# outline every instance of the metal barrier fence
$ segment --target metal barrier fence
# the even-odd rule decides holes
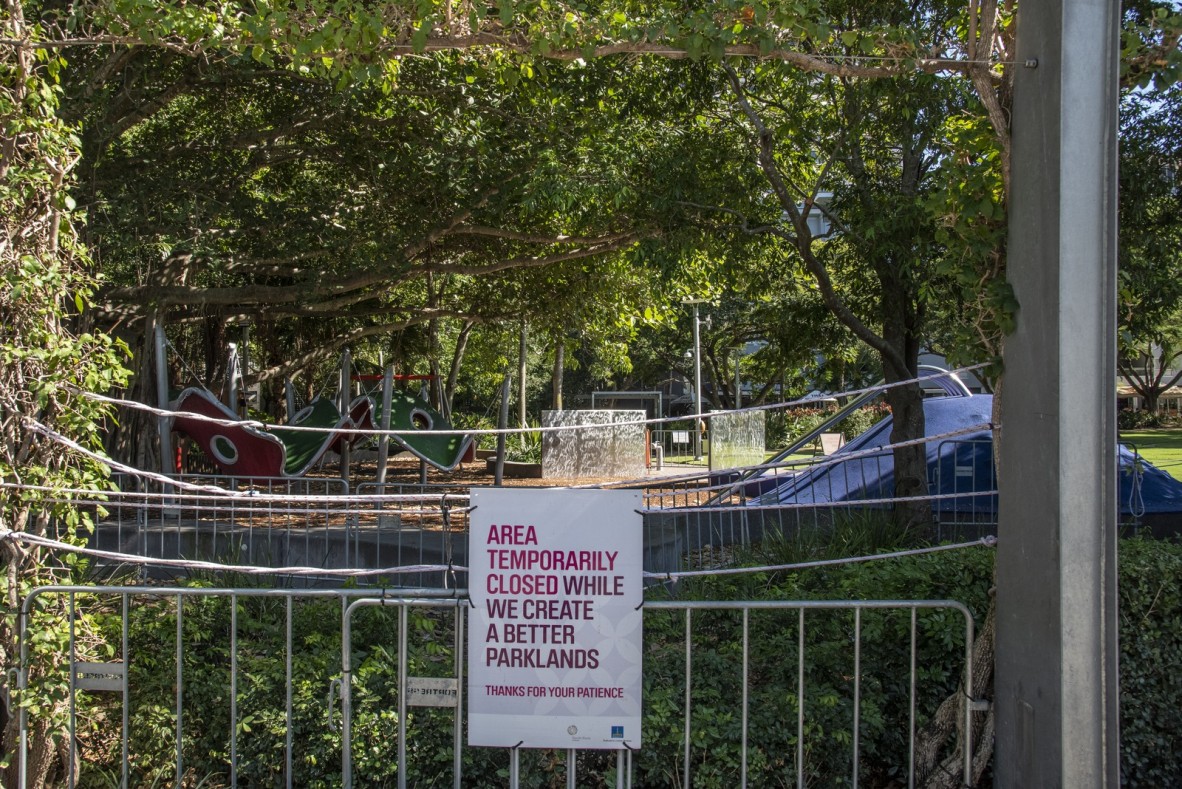
[[[143,496],[110,503],[92,538],[92,547],[145,557],[205,560],[234,565],[292,566],[371,570],[423,566],[443,568],[465,567],[468,559],[468,488],[437,484],[399,483],[360,483],[352,487],[338,478],[255,480],[197,476],[182,481],[274,495],[260,501],[248,496],[174,495],[169,485],[132,478],[117,479],[124,490]],[[768,538],[785,539],[823,533],[837,522],[861,522],[865,529],[884,528],[890,504],[881,502],[854,506],[830,503],[852,490],[872,490],[890,477],[890,452],[829,464],[823,474],[815,474],[809,461],[781,466],[745,480],[733,472],[695,473],[668,478],[653,476],[644,483],[644,569],[657,574],[721,566],[731,561],[735,549],[753,546]],[[988,442],[943,441],[929,482],[934,491],[949,489],[964,493],[995,488]],[[995,532],[995,496],[965,496],[933,503],[934,540],[976,539]],[[467,583],[460,573],[442,569],[393,573],[355,583],[402,588],[456,588]],[[338,577],[293,575],[284,582],[297,587],[341,585]],[[377,501],[378,494],[407,497],[396,501]],[[889,498],[889,482],[881,494]]]
[[[708,462],[709,440],[702,440],[702,455],[695,458],[695,446],[693,430],[689,428],[681,429],[656,429],[650,431],[650,461],[654,466],[658,465],[658,456],[662,465],[706,466]]]
[[[240,494],[263,494],[266,498],[196,493],[157,481],[115,474],[114,483],[125,494],[104,505],[90,541],[92,548],[146,557],[211,561],[232,565],[378,569],[418,564],[463,564],[466,553],[466,489],[453,486],[362,483],[354,488],[340,478],[243,479],[191,474],[177,478],[179,482],[218,487]],[[438,572],[432,580],[424,574],[407,573],[396,579],[380,578],[373,583],[415,587],[428,586],[455,587],[454,581]],[[420,498],[402,501],[358,503],[350,495],[396,494]],[[340,582],[330,575],[288,578],[290,585],[335,585]]]
[[[356,590],[215,589],[142,587],[45,587],[29,593],[21,608],[22,654],[17,684],[21,693],[57,686],[68,695],[68,764],[85,755],[89,773],[64,779],[69,789],[100,774],[112,785],[304,786],[505,785],[518,786],[525,777],[555,785],[693,785],[695,780],[747,785],[859,785],[887,772],[911,788],[924,779],[917,761],[917,734],[942,700],[955,692],[960,700],[959,743],[939,756],[957,759],[962,786],[971,784],[973,715],[980,711],[963,690],[972,687],[973,616],[962,604],[948,601],[652,601],[645,603],[645,745],[633,752],[464,748],[465,593],[421,591],[394,597]],[[68,663],[44,661],[30,652],[30,634],[55,625],[69,627]],[[30,706],[21,704],[21,788],[29,753]],[[118,646],[109,656],[98,647],[103,639]]]

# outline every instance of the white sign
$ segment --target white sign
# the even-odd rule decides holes
[[[471,492],[469,587],[472,603],[468,631],[468,743],[474,746],[601,749],[640,748],[643,597],[641,495],[639,491],[550,489],[475,489]]]

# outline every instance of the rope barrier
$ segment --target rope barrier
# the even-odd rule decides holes
[[[252,491],[237,491],[248,495],[241,497],[244,503],[331,503],[342,504],[353,503],[364,504],[413,503],[442,501],[467,500],[468,496],[462,493],[416,494],[306,494],[271,493]],[[8,482],[0,480],[0,489],[7,489],[94,497],[86,501],[92,504],[112,504],[118,507],[121,500],[133,499],[158,500],[166,504],[215,501],[225,500],[225,495],[211,493],[130,491],[59,487]],[[169,481],[169,485],[176,485],[177,481]]]
[[[820,460],[811,461],[807,465],[808,471],[838,465],[851,461],[887,455],[897,448],[922,445],[935,441],[942,441],[993,429],[992,423],[979,423],[962,428],[921,438],[828,456]],[[758,472],[783,469],[793,469],[801,465],[800,461],[755,465],[715,470],[681,478],[661,477],[659,483],[674,481],[691,481],[700,479],[704,476],[717,476],[735,473]],[[695,493],[719,490],[737,490],[756,477],[752,477],[719,485],[693,488]],[[611,482],[602,484],[623,486],[654,483],[652,477],[622,482]],[[646,494],[652,496],[684,495],[685,490],[676,492]],[[597,485],[585,485],[578,488],[595,488]]]
[[[390,575],[445,571],[449,569],[447,565],[412,565],[372,569],[349,568],[340,569],[300,566],[269,568],[250,565],[233,565],[195,560],[154,558],[82,547],[25,532],[0,529],[0,540],[9,539],[54,550],[127,564],[167,567],[178,569],[238,573],[252,575],[330,576],[355,577]],[[456,566],[456,570],[467,570]]]
[[[75,389],[75,393],[86,398],[124,408],[142,411],[159,417],[170,418],[182,413],[189,419],[225,426],[248,427],[266,432],[272,429],[349,435],[384,436],[419,435],[421,430],[390,430],[335,427],[318,427],[260,422],[256,420],[242,420],[222,419],[194,413],[163,409],[138,402]],[[432,435],[488,436],[555,433],[576,430],[614,429],[623,426],[642,425],[646,426],[685,421],[688,417],[668,417],[620,422],[598,425],[561,425],[557,426],[495,429],[474,429],[430,430]],[[921,383],[975,371],[990,366],[984,363],[950,371],[934,373],[896,382],[842,392],[842,397],[855,397]],[[702,419],[775,410],[814,403],[810,398],[799,398],[792,401],[737,409],[713,411],[701,414]]]
[[[730,507],[679,507],[649,508],[640,511],[645,514],[662,513],[680,514],[709,513],[715,514],[733,509],[745,512],[791,510],[825,508],[852,508],[911,502],[956,500],[966,498],[997,495],[997,490],[942,494],[934,494],[905,497],[875,498],[855,499],[838,501],[820,500],[800,502],[765,504],[747,504]]]
[[[644,573],[645,577],[671,580],[675,581],[686,578],[724,576],[757,573],[789,571],[863,563],[883,559],[894,559],[978,547],[996,547],[997,537],[985,537],[974,541],[855,557],[849,557],[785,564],[738,568],[718,568],[707,570],[685,571],[666,573]]]
[[[469,572],[467,567],[453,564],[441,565],[414,565],[373,569],[348,568],[340,569],[294,566],[268,568],[251,565],[237,565],[182,559],[160,559],[83,547],[24,532],[0,529],[0,540],[11,540],[55,550],[126,564],[167,567],[179,569],[238,573],[252,575],[278,575],[359,577],[434,572]],[[884,553],[777,565],[657,573],[643,572],[643,578],[676,581],[680,579],[800,570],[863,563],[880,560],[902,558],[979,547],[996,547],[996,537],[985,537],[974,541]]]
[[[261,501],[317,503],[330,501],[337,503],[377,503],[403,500],[396,497],[406,494],[336,495],[304,495],[263,493],[253,490],[232,490],[213,485],[200,485],[155,472],[132,467],[81,446],[70,439],[34,420],[26,418],[25,423],[30,430],[60,443],[116,471],[150,480],[184,491],[217,495],[237,499],[250,499]],[[990,423],[979,423],[967,427],[930,436],[827,457],[811,465],[820,468],[870,457],[881,456],[897,448],[921,445],[934,441],[943,441],[993,428]],[[656,484],[671,484],[699,480],[704,476],[765,471],[794,467],[794,463],[781,463],[737,467],[681,477],[662,477]],[[613,487],[633,487],[654,484],[654,478],[648,477],[630,480],[575,486],[579,489],[609,489]],[[696,494],[717,491],[738,491],[749,479],[719,484],[715,486],[695,487],[692,492]],[[647,493],[648,498],[686,495],[687,491],[673,491],[662,493]],[[95,495],[111,495],[106,491],[95,491]],[[0,483],[4,486],[13,487],[11,483]]]

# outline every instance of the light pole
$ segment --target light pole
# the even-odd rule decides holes
[[[693,428],[694,440],[694,461],[702,459],[702,443],[701,428],[702,420],[701,397],[701,366],[699,304],[708,301],[707,299],[683,299],[682,304],[689,304],[693,306],[693,346],[695,375],[694,380],[694,413],[695,419]],[[708,317],[705,322],[708,328],[711,324]]]

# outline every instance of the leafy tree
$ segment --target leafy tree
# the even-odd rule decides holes
[[[1182,239],[1182,195],[1177,182],[1177,170],[1182,161],[1182,95],[1176,85],[1163,92],[1129,94],[1122,103],[1122,149],[1120,175],[1120,239],[1119,278],[1120,372],[1145,401],[1147,410],[1156,414],[1160,396],[1182,378],[1182,373],[1173,369],[1182,354],[1182,256],[1178,253]]]
[[[105,334],[84,329],[80,316],[96,284],[86,271],[87,257],[77,238],[77,212],[67,193],[79,155],[77,137],[57,116],[63,58],[31,47],[42,35],[36,24],[25,21],[19,2],[4,6],[3,36],[28,42],[0,59],[0,233],[0,509],[0,562],[4,566],[3,616],[0,620],[0,658],[6,670],[19,665],[22,640],[20,612],[24,597],[31,588],[70,579],[72,565],[14,536],[20,534],[84,541],[90,516],[61,502],[71,499],[68,490],[102,488],[105,470],[55,438],[59,433],[95,449],[106,409],[80,395],[79,391],[104,391],[124,381],[120,350]],[[23,667],[26,692],[8,686],[14,705],[3,709],[3,784],[16,786],[20,709],[32,710],[26,771],[30,786],[39,786],[74,767],[59,759],[57,734],[68,718],[63,691],[67,681],[62,648],[71,638],[70,623],[40,607],[25,624],[37,633],[37,643],[28,646],[31,661]],[[76,624],[78,634],[90,632],[94,621],[88,615]]]

